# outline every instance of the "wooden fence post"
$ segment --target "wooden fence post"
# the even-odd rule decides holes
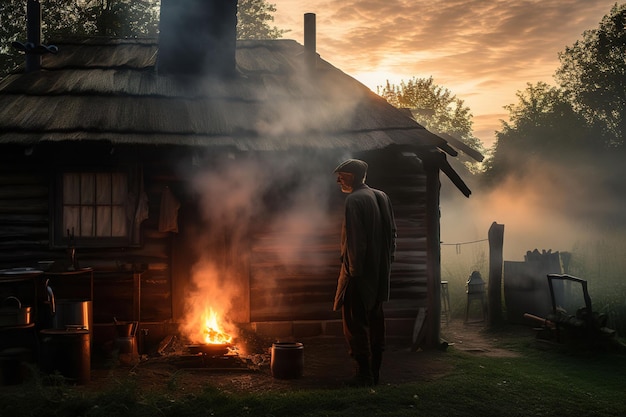
[[[488,290],[488,311],[489,325],[493,326],[503,323],[501,294],[502,286],[503,262],[503,249],[504,225],[493,222],[488,232],[489,248],[489,267]]]

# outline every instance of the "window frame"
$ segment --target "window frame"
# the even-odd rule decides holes
[[[140,245],[133,243],[133,236],[132,223],[126,216],[126,210],[124,211],[126,226],[126,232],[125,236],[110,237],[80,236],[75,235],[72,243],[68,237],[67,230],[63,227],[64,215],[64,175],[73,173],[76,174],[91,174],[106,173],[112,175],[116,173],[123,174],[126,179],[128,193],[134,188],[132,183],[131,168],[124,166],[96,166],[92,167],[77,166],[73,167],[66,167],[56,172],[53,178],[53,192],[51,208],[53,212],[50,217],[51,221],[51,248],[67,248],[71,244],[77,248],[106,248],[135,247]],[[112,201],[109,206],[114,206]],[[126,208],[127,201],[124,205]],[[94,206],[98,205],[94,202]]]

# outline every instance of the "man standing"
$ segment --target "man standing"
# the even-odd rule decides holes
[[[395,250],[396,227],[391,202],[384,192],[369,187],[365,182],[368,166],[366,162],[356,159],[349,159],[340,164],[334,171],[342,191],[347,194],[341,237],[341,259],[342,263],[334,303],[334,310],[342,310],[343,328],[350,355],[356,362],[356,374],[351,385],[368,386],[378,383],[383,351],[385,347],[385,327],[382,303],[389,300],[390,272]]]

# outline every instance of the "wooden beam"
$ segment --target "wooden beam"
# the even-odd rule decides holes
[[[489,269],[488,292],[488,312],[489,324],[492,326],[501,324],[503,320],[502,311],[501,292],[502,284],[503,262],[503,249],[504,225],[493,222],[488,232],[489,248]]]

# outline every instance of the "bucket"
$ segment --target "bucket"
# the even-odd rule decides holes
[[[69,380],[78,384],[85,384],[90,381],[91,373],[90,340],[89,331],[85,329],[70,329],[66,330],[56,329],[45,329],[41,331],[41,361],[40,366],[42,371],[50,374],[57,371]]]
[[[135,365],[139,362],[139,358],[136,338],[133,336],[129,337],[119,337],[116,339],[116,343],[119,353],[119,361],[121,365],[127,366],[131,366]]]
[[[277,342],[272,344],[271,353],[271,364],[270,364],[272,376],[278,379],[293,379],[301,377],[303,373],[304,363],[303,353],[304,349],[303,344],[298,342]]]
[[[136,331],[140,322],[135,321],[125,322],[121,322],[116,320],[115,325],[117,336],[115,343],[119,353],[119,360],[120,364],[128,366],[131,365],[136,365],[139,361],[138,348],[137,346]]]
[[[26,349],[18,348],[11,348],[0,351],[0,385],[13,385],[20,384],[26,380],[30,372],[26,364],[32,361],[32,352]]]
[[[53,328],[64,330],[70,328],[88,329],[91,333],[92,327],[92,306],[91,301],[86,300],[60,299],[56,301],[56,311],[53,318]]]

